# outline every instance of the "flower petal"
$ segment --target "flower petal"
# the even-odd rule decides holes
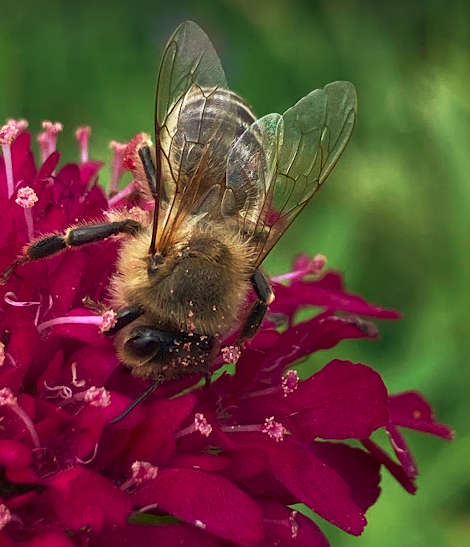
[[[123,526],[130,513],[131,507],[130,498],[108,480],[94,471],[80,467],[73,467],[50,477],[47,481],[47,487],[40,497],[41,505],[54,511],[57,525],[62,526],[66,529],[78,531],[83,528],[89,528],[94,531],[100,531],[106,526]]]
[[[249,496],[228,480],[221,476],[192,469],[167,469],[161,471],[156,479],[146,481],[144,486],[134,494],[135,502],[142,505],[157,503],[160,508],[188,522],[196,525],[220,537],[248,546],[255,545],[263,539],[262,513],[259,507]]]
[[[269,469],[281,483],[285,485],[299,500],[319,515],[340,528],[353,535],[360,535],[367,522],[361,510],[352,500],[349,487],[335,471],[326,465],[316,456],[311,452],[297,443],[285,440],[277,443],[270,441],[263,442],[263,448],[269,455]]]
[[[273,499],[260,499],[258,502],[263,511],[264,517],[264,527],[266,535],[265,541],[261,543],[261,547],[277,546],[281,545],[284,547],[329,547],[329,542],[320,529],[313,521],[301,513],[295,511]]]
[[[453,431],[447,426],[436,421],[433,411],[430,405],[420,393],[412,391],[390,396],[390,420],[394,425],[408,428],[438,436],[451,441],[454,437]]]
[[[111,545],[117,547],[221,547],[220,543],[214,536],[187,524],[167,525],[135,524],[126,524],[126,526],[97,534],[93,534],[89,536],[88,547],[102,547],[105,545]]]
[[[380,463],[368,453],[358,448],[339,443],[323,442],[316,441],[308,445],[312,452],[317,456],[340,476],[350,488],[351,497],[356,505],[364,512],[376,502],[379,496],[381,490],[379,486],[380,480]]]
[[[411,494],[415,494],[417,490],[414,480],[414,478],[408,476],[405,472],[402,466],[393,461],[387,453],[373,441],[370,439],[363,439],[361,442],[376,460],[387,468],[394,478],[402,485],[405,490]]]
[[[284,416],[281,421],[294,435],[297,440],[306,441],[313,440],[317,437],[328,439],[367,438],[374,430],[388,423],[388,401],[387,392],[380,375],[368,366],[347,361],[333,360],[321,370],[308,379],[299,383],[298,388],[282,400],[281,405]]]

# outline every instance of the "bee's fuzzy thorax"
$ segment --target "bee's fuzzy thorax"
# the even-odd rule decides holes
[[[226,331],[235,321],[241,305],[244,301],[252,271],[252,259],[250,247],[235,234],[225,231],[222,226],[200,222],[188,231],[181,231],[173,237],[173,244],[156,272],[149,274],[149,257],[148,253],[151,234],[150,226],[132,239],[124,243],[121,250],[116,275],[112,281],[113,306],[117,308],[130,305],[139,305],[144,309],[148,320],[157,327],[165,327],[178,331],[212,335]]]

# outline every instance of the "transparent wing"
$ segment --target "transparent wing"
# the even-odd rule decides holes
[[[177,29],[169,41],[163,55],[157,86],[156,109],[156,143],[157,161],[161,174],[161,183],[164,187],[160,195],[167,198],[159,201],[159,246],[167,245],[172,231],[181,219],[193,211],[214,185],[221,184],[225,177],[226,160],[237,133],[242,132],[237,121],[237,97],[227,89],[226,80],[219,58],[205,33],[193,22],[185,22]]]
[[[356,120],[357,100],[354,86],[348,82],[334,82],[321,89],[313,91],[281,116],[274,114],[263,117],[251,126],[236,143],[230,154],[227,172],[227,192],[233,192],[237,206],[238,220],[243,236],[250,239],[256,250],[255,268],[260,264],[287,228],[322,185],[339,159],[350,138]]]

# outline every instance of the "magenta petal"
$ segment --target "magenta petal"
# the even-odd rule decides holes
[[[79,165],[81,180],[85,186],[86,185],[94,180],[98,175],[99,170],[104,166],[104,162],[93,160],[89,160]]]
[[[414,480],[414,478],[409,477],[405,472],[402,466],[393,461],[387,453],[373,441],[370,439],[363,439],[362,443],[376,460],[387,468],[394,478],[402,485],[405,490],[411,494],[415,494],[417,490]]]
[[[0,440],[0,466],[11,467],[9,466],[20,467],[30,466],[32,460],[32,454],[31,449],[23,444],[13,440]]]
[[[332,348],[343,339],[364,338],[378,338],[378,330],[374,325],[354,317],[347,318],[334,316],[322,317],[317,316],[309,320],[294,325],[281,334],[277,346],[273,347],[269,353],[269,370],[282,370],[292,363],[316,351]]]
[[[75,547],[74,543],[68,538],[66,534],[58,531],[56,532],[50,532],[43,534],[39,535],[26,543],[22,543],[20,547]]]
[[[172,467],[189,468],[199,469],[205,471],[219,471],[228,467],[231,462],[229,458],[208,453],[201,454],[181,454],[174,457],[168,461],[168,465]]]
[[[263,511],[264,517],[264,527],[266,535],[266,539],[261,545],[264,547],[274,546],[293,547],[329,547],[328,541],[318,526],[310,519],[301,513],[293,510],[273,499],[260,499],[258,502]]]
[[[263,451],[256,447],[246,446],[232,449],[222,452],[222,455],[230,460],[231,464],[221,473],[227,478],[235,482],[246,480],[256,476],[267,467],[268,461],[268,455]]]
[[[127,459],[130,465],[135,461],[147,461],[155,465],[160,465],[162,455],[158,452],[164,445],[170,435],[190,413],[193,409],[196,402],[196,397],[192,394],[187,394],[173,399],[161,399],[154,402],[147,407],[147,416],[132,433],[129,444],[130,448]],[[166,449],[165,451],[165,459],[168,455]]]
[[[40,498],[42,504],[54,511],[56,523],[66,529],[78,531],[83,528],[89,528],[94,531],[101,531],[104,527],[113,526],[123,526],[130,513],[131,505],[129,497],[100,474],[82,467],[74,467],[54,475],[47,480],[47,487]]]
[[[339,443],[323,442],[315,441],[309,445],[309,449],[340,476],[350,488],[351,497],[356,505],[364,512],[375,503],[379,496],[381,490],[379,486],[380,480],[380,463],[367,452],[358,448]]]
[[[328,439],[367,438],[376,429],[388,423],[388,401],[387,392],[380,375],[368,366],[361,364],[354,364],[348,361],[333,360],[321,370],[308,379],[299,383],[298,388],[280,402],[284,414],[283,425],[291,431],[297,440],[306,441],[313,440],[317,437]]]
[[[285,440],[281,442],[268,441],[263,443],[263,448],[268,454],[270,459],[269,469],[280,482],[284,484],[293,495],[319,515],[340,528],[353,535],[360,535],[367,522],[361,510],[352,500],[349,487],[335,471],[326,465],[316,456],[311,452],[297,443]]]
[[[103,547],[109,545],[116,547],[222,547],[217,538],[193,526],[184,524],[170,525],[128,524],[126,526],[113,530],[91,535],[89,537],[88,547]]]
[[[85,268],[86,258],[82,250],[74,250],[63,255],[60,263],[58,267],[50,277],[49,280],[50,294],[52,295],[53,303],[51,314],[54,317],[59,317],[63,315],[71,309],[80,280],[82,272]],[[62,287],[68,287],[65,292]]]
[[[192,524],[197,525],[218,536],[248,546],[255,545],[264,538],[261,509],[250,497],[231,482],[221,476],[191,469],[162,469],[156,479],[146,481],[144,486],[134,494],[134,499],[137,504],[142,505],[158,503],[158,507]]]
[[[398,429],[393,424],[387,424],[386,429],[389,436],[393,449],[405,472],[411,479],[418,475],[418,468],[408,445]]]
[[[455,437],[453,431],[446,425],[435,421],[435,417],[430,405],[422,395],[417,392],[411,391],[395,395],[390,395],[390,421],[396,426],[400,426],[435,435],[443,438],[447,440],[451,440]]]
[[[110,345],[106,347],[85,346],[73,354],[69,359],[66,368],[68,373],[71,369],[71,365],[76,362],[76,367],[78,380],[86,380],[88,386],[92,386],[101,387],[115,370],[119,363],[115,348]]]
[[[357,295],[345,292],[342,277],[338,272],[329,271],[319,280],[296,283],[288,287],[276,283],[274,287],[276,299],[271,306],[271,311],[285,313],[291,316],[295,308],[308,305],[344,311],[354,314],[385,319],[400,319],[400,314],[394,310],[384,308],[367,302]]]

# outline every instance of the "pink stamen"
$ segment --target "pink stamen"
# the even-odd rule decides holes
[[[197,431],[203,435],[207,437],[211,434],[212,430],[212,426],[208,423],[206,419],[202,413],[196,413],[195,415],[194,422],[189,426],[178,432],[174,434],[173,438],[178,439],[185,436],[193,433]]]
[[[6,124],[15,125],[19,132],[21,132],[27,129],[29,125],[27,120],[23,119],[18,120],[13,119],[9,119]]]
[[[289,370],[286,375],[282,377],[282,388],[284,397],[286,397],[298,388],[299,378],[297,372],[294,370]]]
[[[261,432],[263,429],[263,424],[255,424],[251,425],[243,425],[223,426],[222,425],[221,430],[228,433],[247,432]]]
[[[81,127],[76,130],[75,135],[79,144],[81,158],[81,162],[84,163],[88,161],[89,147],[89,138],[91,134],[91,127],[85,126],[86,127]]]
[[[7,185],[7,189],[8,199],[10,199],[14,191],[14,183],[12,162],[11,155],[11,145],[18,134],[19,130],[16,123],[10,123],[10,120],[7,124],[0,128],[0,144],[2,147],[4,157]]]
[[[20,131],[17,123],[13,120],[9,120],[5,125],[0,128],[0,145],[11,145],[17,136]]]
[[[29,187],[23,187],[18,190],[17,194],[17,198],[15,199],[15,203],[24,209],[24,214],[28,232],[29,240],[32,240],[34,236],[33,221],[31,209],[39,199],[33,189]]]
[[[111,403],[111,396],[109,392],[104,387],[98,388],[92,385],[89,389],[82,393],[74,395],[74,398],[78,400],[83,399],[84,402],[88,402],[91,406],[102,407],[104,408],[109,406]]]
[[[151,463],[143,461],[135,461],[131,467],[132,472],[132,476],[126,481],[122,484],[120,488],[124,491],[130,487],[136,484],[141,484],[144,480],[148,480],[155,479],[158,474],[158,467],[152,465]]]
[[[6,505],[2,504],[0,504],[0,530],[4,528],[12,519],[11,513],[10,512]]]
[[[26,412],[18,405],[17,400],[10,388],[6,387],[0,390],[0,406],[9,406],[13,412],[15,412],[18,416],[25,424],[29,432],[34,444],[36,448],[40,448],[40,441],[32,421]]]
[[[236,364],[241,356],[241,352],[239,347],[235,346],[227,346],[221,349],[222,357],[224,362],[230,364]]]
[[[298,536],[298,534],[300,527],[297,521],[297,517],[298,511],[294,510],[290,514],[289,518],[289,522],[291,526],[292,536],[293,540],[294,539]]]
[[[53,123],[49,121],[43,121],[42,125],[44,132],[40,133],[37,138],[41,151],[41,159],[43,164],[47,158],[56,150],[57,138],[58,133],[63,130],[63,125],[60,123]]]
[[[60,396],[63,399],[67,401],[71,399],[73,397],[73,393],[70,387],[63,385],[59,386],[49,387],[46,382],[45,380],[44,382],[44,386],[47,390],[52,391],[57,391],[57,394],[53,396],[45,397],[48,398],[56,398]]]
[[[90,463],[95,459],[97,453],[98,445],[98,441],[95,445],[93,455],[87,460],[83,460],[77,456],[76,458],[77,462],[82,464],[86,465]]]
[[[101,330],[103,327],[103,325],[109,321],[109,318],[104,318],[104,316],[68,316],[66,317],[61,317],[50,320],[43,323],[38,326],[38,332],[41,333],[45,330],[56,325],[65,324],[86,324],[97,325]]]
[[[3,366],[3,365],[5,361],[5,346],[1,341],[0,344],[0,367]]]
[[[278,282],[287,280],[291,281],[297,279],[302,278],[307,275],[316,275],[320,274],[326,264],[326,256],[318,254],[311,258],[307,255],[303,255],[294,261],[294,271],[288,273],[273,277],[271,281]]]
[[[128,185],[122,190],[114,195],[115,196],[110,197],[108,201],[109,207],[112,207],[127,196],[129,195],[136,190],[137,186],[135,182],[132,182],[132,183]]]
[[[76,387],[84,387],[86,383],[86,380],[82,379],[83,380],[78,381],[77,374],[77,367],[76,369],[77,363],[75,362],[71,364],[72,378],[72,384]]]
[[[112,197],[117,193],[118,184],[122,176],[125,171],[124,163],[125,154],[127,147],[127,143],[125,144],[118,143],[117,141],[111,141],[110,146],[114,153],[111,169],[111,177],[109,191],[109,196]]]
[[[4,301],[8,304],[12,306],[19,307],[27,307],[35,305],[40,305],[40,302],[18,301],[15,293],[11,291],[8,292],[4,294]]]
[[[102,323],[103,323],[100,329],[101,332],[106,332],[108,331],[116,325],[116,313],[112,310],[107,310],[102,316]]]
[[[194,425],[195,431],[199,431],[204,436],[208,437],[212,431],[212,426],[208,423],[206,419],[202,413],[197,413],[195,414]]]
[[[270,437],[275,439],[277,442],[282,441],[285,433],[286,433],[286,429],[282,425],[281,423],[274,421],[274,416],[270,416],[272,417],[266,419],[264,424],[264,428],[262,430],[263,433],[267,433]]]

